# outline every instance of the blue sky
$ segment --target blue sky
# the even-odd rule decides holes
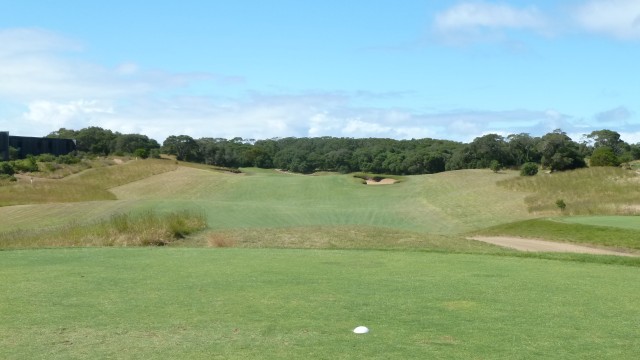
[[[137,1],[24,0],[0,2],[0,128],[17,135],[43,136],[62,127],[78,130],[92,125],[126,133],[142,133],[162,142],[167,136],[185,134],[193,137],[254,138],[325,136],[413,138],[433,137],[467,142],[487,133],[509,134],[526,132],[537,137],[560,127],[577,141],[592,130],[609,129],[618,131],[626,142],[640,143],[640,0],[495,1],[403,0],[345,0],[299,1],[285,0]]]

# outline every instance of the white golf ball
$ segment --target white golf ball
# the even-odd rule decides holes
[[[367,327],[363,326],[357,326],[353,331],[354,333],[359,334],[365,334],[369,332],[369,329]]]

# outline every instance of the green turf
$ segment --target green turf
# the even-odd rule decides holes
[[[589,225],[621,228],[625,229],[640,230],[640,216],[578,216],[574,217],[563,217],[558,220],[569,223]]]
[[[443,359],[635,359],[640,352],[639,275],[638,268],[504,257],[403,252],[230,249],[62,249],[0,252],[0,359],[168,359],[245,359],[249,358],[394,359],[438,358]],[[362,324],[372,329],[368,335],[354,335],[350,330]]]
[[[330,225],[364,225],[440,234],[456,234],[476,228],[529,217],[522,203],[524,195],[505,190],[495,184],[497,177],[489,171],[471,171],[425,176],[406,177],[404,181],[396,185],[370,186],[362,185],[359,180],[347,175],[306,176],[251,169],[244,175],[223,174],[193,169],[183,169],[132,184],[113,189],[119,199],[137,200],[148,206],[165,208],[190,206],[205,210],[209,215],[209,226],[214,229],[317,226]],[[494,199],[489,203],[485,202],[486,196],[490,196]]]
[[[64,224],[70,221],[88,222],[120,212],[153,210],[158,211],[194,210],[206,212],[211,229],[279,228],[313,226],[370,226],[441,235],[456,234],[488,226],[530,217],[523,204],[524,195],[495,185],[498,179],[514,176],[515,173],[495,174],[487,170],[472,170],[451,172],[433,175],[405,177],[402,182],[394,185],[367,186],[348,175],[303,176],[248,168],[248,174],[238,175],[182,167],[177,170],[153,176],[111,189],[118,200],[32,205],[13,207],[0,207],[0,214],[5,220],[0,226],[0,231],[21,228],[43,227]]]

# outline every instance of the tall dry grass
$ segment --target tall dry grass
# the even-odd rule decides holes
[[[152,159],[146,160],[132,161],[119,165],[107,166],[103,165],[60,179],[33,178],[33,182],[28,179],[0,187],[0,206],[6,206],[24,204],[89,201],[100,200],[112,200],[116,198],[108,189],[139,180],[154,175],[177,169],[177,165],[171,161]]]
[[[63,226],[41,230],[24,230],[0,233],[0,248],[8,249],[13,248],[72,247],[79,246],[85,247],[96,246],[162,246],[183,238],[207,227],[206,217],[204,213],[188,211],[170,213],[161,215],[150,211],[139,214],[117,214],[106,220],[90,224],[83,224],[71,223]]]
[[[524,199],[530,212],[537,213],[560,212],[555,202],[562,199],[567,206],[563,213],[569,215],[603,214],[620,215],[635,215],[640,214],[640,176],[636,171],[610,167],[595,167],[571,171],[541,174],[531,177],[521,177],[509,179],[497,183],[509,189],[532,193]]]

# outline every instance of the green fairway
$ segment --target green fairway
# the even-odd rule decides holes
[[[460,233],[479,226],[503,222],[507,219],[519,219],[528,217],[522,203],[524,195],[497,187],[497,176],[487,171],[471,171],[422,176],[408,177],[400,184],[385,186],[366,186],[348,175],[336,175],[308,176],[253,169],[249,169],[246,175],[222,174],[193,169],[181,169],[181,171],[168,173],[142,181],[117,188],[113,190],[120,199],[162,199],[152,203],[159,207],[184,206],[186,200],[194,206],[205,209],[210,216],[210,225],[213,229],[316,226],[321,225],[368,225],[441,234]],[[496,203],[488,204],[482,200],[489,195],[495,195]]]
[[[497,180],[510,177],[516,173],[497,174],[484,170],[468,170],[431,175],[406,177],[403,182],[393,185],[367,186],[350,176],[333,174],[317,176],[294,175],[249,168],[247,174],[238,175],[184,167],[110,189],[118,200],[79,202],[63,204],[43,204],[0,207],[0,214],[5,220],[0,226],[0,231],[59,225],[72,221],[86,223],[121,212],[153,210],[157,211],[194,210],[206,212],[210,229],[282,228],[289,227],[358,225],[434,234],[457,234],[488,226],[530,217],[523,204],[524,194],[511,191],[496,185]]]
[[[540,358],[569,359],[600,358],[635,359],[640,350],[637,304],[640,300],[639,269],[631,267],[474,255],[455,255],[408,252],[229,249],[62,249],[0,252],[0,359],[128,358],[133,359],[242,359],[251,358],[398,359],[421,358],[461,359],[517,359]],[[360,324],[372,329],[368,335],[355,335],[350,331]]]

